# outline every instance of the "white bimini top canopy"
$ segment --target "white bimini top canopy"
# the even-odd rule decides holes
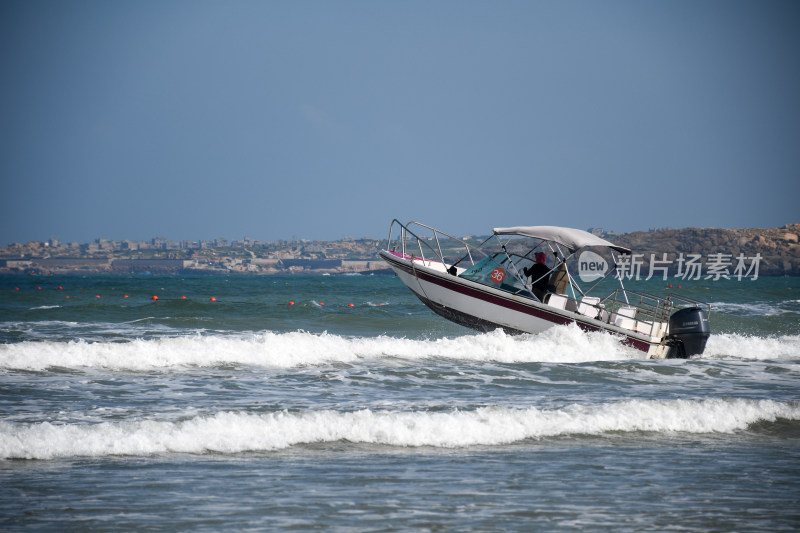
[[[541,239],[557,243],[566,247],[573,253],[581,248],[591,246],[599,246],[608,247],[624,254],[630,254],[630,250],[624,247],[616,245],[593,234],[586,231],[572,228],[559,227],[553,226],[516,226],[518,227],[496,228],[493,231],[495,235],[517,235],[521,236]]]

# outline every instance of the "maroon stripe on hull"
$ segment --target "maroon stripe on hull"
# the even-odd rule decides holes
[[[454,309],[445,307],[419,295],[414,293],[424,304],[437,314],[452,322],[478,331],[485,332],[493,331],[499,328],[504,330],[506,333],[515,335],[520,334],[524,334],[525,332],[497,324]]]
[[[391,265],[410,274],[413,274],[414,270],[411,268],[410,264],[393,259],[382,255],[382,259]]]
[[[550,312],[473,288],[427,272],[415,269],[408,263],[396,260],[382,255],[383,259],[388,263],[422,280],[442,287],[448,290],[532,316],[560,325],[575,323],[583,330],[588,332],[603,331],[619,335],[623,334],[606,330],[604,328]],[[412,291],[430,308],[439,315],[459,324],[482,331],[488,331],[492,329],[501,328],[510,333],[525,333],[512,328],[505,327],[463,312],[444,307],[429,300]],[[645,352],[650,349],[651,343],[628,336],[624,336],[622,343]]]

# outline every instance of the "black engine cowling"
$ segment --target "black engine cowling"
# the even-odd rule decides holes
[[[689,307],[677,311],[671,315],[666,343],[669,347],[666,358],[688,358],[694,355],[699,355],[703,353],[710,334],[710,328],[706,311],[699,307]]]

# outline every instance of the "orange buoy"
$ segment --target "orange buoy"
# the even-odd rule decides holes
[[[289,301],[289,304],[290,306],[295,304],[295,302],[293,301]]]
[[[150,298],[154,301],[158,300],[158,296],[154,295]]]
[[[122,296],[124,297],[122,298],[126,298],[130,297],[126,294]]]
[[[186,299],[186,296],[181,296],[181,299]]]
[[[100,295],[97,295],[94,297],[99,299],[100,297]]]
[[[215,297],[211,297],[210,300],[210,301],[215,302],[216,300],[216,298]]]
[[[348,305],[349,307],[353,307],[354,305],[353,303],[349,303]]]
[[[319,302],[320,307],[321,306],[324,306],[325,305],[324,302]]]
[[[41,286],[37,286],[37,290],[41,290],[43,288]]]
[[[71,297],[68,295],[64,298],[68,299]]]
[[[58,290],[62,290],[64,288],[62,286],[58,286]]]

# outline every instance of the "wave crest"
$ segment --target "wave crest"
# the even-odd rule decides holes
[[[91,368],[142,371],[186,367],[210,367],[226,365],[247,365],[278,368],[289,368],[333,364],[355,364],[363,360],[394,358],[413,361],[429,358],[444,358],[474,362],[487,361],[508,363],[545,362],[579,363],[598,361],[644,359],[643,353],[621,344],[618,338],[602,332],[584,333],[576,325],[553,327],[538,335],[509,336],[498,330],[492,333],[426,340],[389,337],[349,337],[325,333],[318,334],[299,331],[287,333],[266,332],[236,336],[214,335],[198,335],[118,342],[57,341],[29,342],[0,345],[0,369],[43,371],[52,368]],[[773,337],[752,337],[733,334],[711,335],[703,358],[734,358],[755,360],[800,358],[800,335]]]
[[[715,359],[732,358],[747,360],[771,360],[794,359],[800,358],[800,335],[790,335],[762,337],[734,334],[715,334],[710,337],[704,353],[702,357]]]
[[[283,368],[329,364],[350,364],[362,360],[388,357],[415,360],[437,357],[471,361],[524,362],[576,362],[641,358],[640,352],[622,345],[615,337],[601,333],[584,333],[575,326],[553,328],[539,335],[508,336],[500,330],[484,334],[426,340],[389,337],[348,337],[327,333],[317,334],[300,331],[287,333],[266,332],[241,336],[200,335],[119,342],[87,342],[82,340],[67,342],[26,342],[0,346],[0,368],[39,371],[51,368],[97,368],[140,371],[176,367],[207,367],[236,364]]]
[[[752,424],[781,419],[800,420],[800,407],[797,403],[739,399],[709,399],[705,400],[632,400],[600,405],[571,405],[556,409],[485,407],[470,411],[426,412],[370,411],[340,412],[328,410],[297,413],[283,411],[261,414],[224,412],[209,416],[198,416],[182,421],[118,421],[95,424],[73,424],[57,425],[47,422],[31,424],[0,422],[0,458],[48,459],[75,456],[145,455],[169,453],[233,453],[276,450],[304,444],[336,442],[346,442],[405,447],[427,446],[445,448],[502,445],[532,439],[572,435],[597,435],[613,432],[700,433],[731,433],[747,429]]]

